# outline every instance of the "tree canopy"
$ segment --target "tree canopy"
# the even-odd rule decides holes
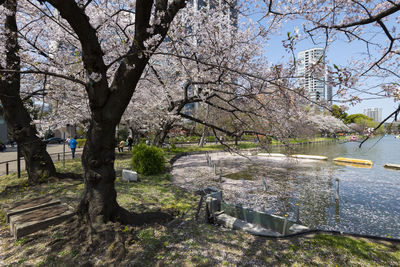
[[[39,169],[38,174],[53,175],[55,170],[22,103],[23,94],[51,107],[48,116],[40,116],[42,130],[85,121],[87,126],[87,138],[82,159],[85,192],[78,209],[79,213],[90,222],[118,221],[123,223],[142,224],[167,215],[158,213],[138,214],[131,213],[118,205],[114,188],[115,174],[114,168],[116,127],[122,120],[139,128],[145,126],[158,134],[157,144],[162,142],[165,131],[185,119],[237,138],[246,133],[266,135],[283,139],[303,134],[309,122],[304,107],[305,101],[316,107],[330,109],[326,101],[311,101],[309,92],[298,84],[296,45],[303,38],[309,38],[326,51],[333,42],[343,37],[349,42],[361,42],[368,48],[366,56],[348,66],[334,65],[330,85],[337,87],[336,97],[352,103],[359,101],[358,85],[366,76],[385,77],[377,93],[366,91],[375,96],[392,97],[398,101],[398,28],[389,29],[390,19],[398,15],[400,5],[394,1],[338,2],[292,0],[278,3],[271,1],[245,1],[227,0],[201,5],[196,1],[174,0],[98,1],[50,0],[6,0],[0,2],[4,26],[1,31],[0,60],[2,77],[1,98],[7,119],[20,142],[26,145],[26,158],[37,159],[31,169],[38,168],[40,162],[46,162],[47,169]],[[265,54],[265,45],[287,20],[304,22],[302,36],[298,30],[287,34],[282,42],[291,58],[278,63],[269,61]],[[332,110],[334,116],[350,123],[369,119],[357,114],[348,116],[342,109],[334,106]],[[204,112],[192,113],[184,111],[187,104],[197,104]],[[320,60],[309,69],[317,73],[322,71]],[[338,126],[337,119],[322,117],[314,120],[334,122]],[[31,136],[28,141],[21,136]],[[253,22],[254,14],[260,15]],[[18,105],[18,112],[13,108]]]

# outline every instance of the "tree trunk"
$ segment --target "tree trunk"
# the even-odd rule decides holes
[[[138,214],[130,212],[119,206],[117,202],[117,194],[114,185],[116,176],[114,171],[115,149],[115,129],[116,123],[108,122],[99,123],[93,120],[89,129],[82,159],[82,163],[84,171],[84,179],[85,183],[84,194],[78,208],[78,214],[86,218],[92,223],[105,223],[109,221],[115,222],[118,221],[125,224],[141,225],[145,223],[166,221],[172,219],[171,215],[160,212],[150,212]]]
[[[55,175],[56,171],[53,163],[49,155],[46,150],[46,145],[38,138],[36,130],[33,125],[32,120],[27,110],[26,110],[20,97],[20,74],[16,72],[15,73],[3,74],[4,76],[0,85],[0,101],[2,102],[4,113],[4,118],[7,123],[11,136],[21,149],[22,154],[27,164],[28,178],[28,183],[36,183],[45,181],[50,176]],[[14,0],[8,0],[5,4],[6,9],[10,11],[7,16],[5,26],[6,30],[6,64],[8,70],[20,71],[20,59],[18,55],[19,45],[18,47],[17,31],[18,33],[15,14],[18,3]]]
[[[77,211],[82,217],[86,217],[90,223],[104,223],[108,221],[118,221],[125,224],[141,224],[153,219],[160,220],[171,216],[159,213],[132,214],[119,206],[116,199],[114,162],[115,158],[115,129],[130,101],[150,57],[142,51],[149,50],[153,53],[162,42],[166,35],[170,24],[179,10],[185,7],[186,1],[182,0],[166,1],[151,1],[141,0],[136,1],[134,42],[124,58],[120,60],[119,65],[110,84],[107,80],[107,67],[103,59],[104,54],[97,35],[97,31],[92,25],[86,12],[75,1],[43,0],[42,2],[48,2],[60,12],[61,17],[65,18],[78,37],[81,44],[83,64],[89,81],[86,86],[91,112],[91,119],[87,138],[82,159],[85,185],[84,194]],[[160,24],[154,25],[152,34],[148,31],[153,11],[156,14],[163,13]],[[156,43],[149,48],[145,43],[153,36],[161,37]]]
[[[115,153],[115,125],[106,124],[106,123],[101,124],[92,120],[87,135],[87,139],[82,157],[82,163],[84,171],[84,179],[85,183],[84,194],[78,209],[79,213],[87,215],[92,222],[107,222],[108,220],[115,221],[118,215],[119,206],[116,200],[116,192],[114,187],[115,175],[114,167]]]
[[[203,126],[203,130],[201,138],[199,142],[199,147],[203,147],[205,143],[205,140],[207,132],[207,128],[204,124]],[[207,120],[209,116],[209,105],[207,105],[205,120]]]
[[[130,126],[129,127],[129,128],[132,134],[133,144],[134,145],[139,143],[139,132],[134,128]]]
[[[163,124],[161,129],[157,131],[154,138],[152,143],[153,145],[161,148],[169,132],[172,128],[174,122],[168,121]]]
[[[200,139],[199,143],[199,147],[203,147],[204,146],[207,133],[207,129],[206,131],[207,127],[205,125],[203,128],[203,132]]]
[[[28,112],[24,107],[20,98],[15,98],[12,100],[4,101],[4,97],[3,94],[0,98],[3,104],[4,110],[4,117],[13,140],[16,141],[26,162],[26,164],[28,175],[28,183],[33,184],[43,182],[47,180],[47,178],[56,174],[56,169],[50,156],[46,150],[46,146],[38,136],[35,127],[31,123],[32,121]]]

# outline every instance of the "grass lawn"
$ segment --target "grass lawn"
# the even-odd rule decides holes
[[[121,170],[130,166],[129,154],[119,156],[115,162],[117,177],[115,184],[120,205],[132,211],[139,212],[161,210],[174,212],[178,218],[168,223],[136,227],[121,225],[117,223],[109,223],[101,228],[96,228],[98,238],[82,241],[81,237],[70,231],[76,221],[71,221],[27,236],[15,241],[10,235],[3,213],[0,211],[0,266],[108,266],[113,264],[117,266],[273,266],[280,265],[303,266],[400,266],[400,243],[371,240],[346,236],[339,236],[323,234],[309,235],[283,239],[276,239],[253,236],[244,232],[234,231],[196,221],[194,217],[199,197],[171,185],[169,173],[156,176],[139,176],[141,182],[133,183],[120,182]],[[83,182],[79,180],[54,178],[50,182],[34,186],[27,186],[25,172],[19,180],[15,174],[0,177],[0,203],[8,203],[44,195],[52,195],[68,203],[72,206],[76,206],[83,191]],[[80,159],[67,161],[64,169],[61,163],[56,163],[59,172],[82,173]],[[195,147],[181,148],[168,153],[168,158],[177,152],[195,151]],[[221,148],[212,146],[206,150]]]

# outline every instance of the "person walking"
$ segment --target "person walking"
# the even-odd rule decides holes
[[[72,158],[75,158],[75,152],[77,144],[76,138],[77,138],[76,136],[70,140],[69,145],[70,143],[70,147],[72,154]]]
[[[129,136],[127,140],[128,148],[129,151],[133,150],[132,149],[133,144],[133,140],[131,136]]]
[[[6,145],[0,141],[0,152],[5,152],[6,150]]]
[[[118,149],[119,152],[123,152],[123,150],[125,146],[125,144],[126,144],[124,140],[121,140],[119,144]]]

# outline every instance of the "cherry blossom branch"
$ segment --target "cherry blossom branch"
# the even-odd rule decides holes
[[[46,89],[45,88],[41,88],[41,89],[36,90],[28,94],[26,94],[22,100],[24,102],[28,100],[34,96],[44,96],[48,93],[46,93]]]
[[[316,105],[322,108],[326,109],[326,107],[315,101],[314,101],[303,94],[299,93],[297,90],[278,84],[275,82],[276,78],[269,79],[250,73],[236,70],[226,66],[221,66],[213,63],[207,62],[197,59],[193,59],[193,58],[189,56],[181,55],[176,54],[167,52],[158,52],[158,51],[153,53],[155,56],[156,54],[163,55],[172,56],[189,60],[196,62],[198,62],[204,65],[217,68],[222,68],[230,72],[241,75],[246,76],[263,81],[272,85],[279,86],[291,92],[292,92],[308,101],[311,103]],[[296,77],[292,77],[290,78],[294,78]]]
[[[67,20],[70,25],[78,36],[79,39],[82,46],[82,59],[84,63],[86,69],[91,73],[98,73],[105,77],[106,67],[103,58],[104,54],[102,50],[95,30],[90,23],[89,18],[84,12],[78,5],[75,1],[71,0],[39,0],[40,3],[47,2],[57,8],[63,18]]]
[[[66,27],[66,26],[59,22],[53,17],[49,15],[45,12],[39,7],[31,1],[29,0],[27,0],[27,2],[38,10],[45,16],[47,17],[59,26],[64,30],[71,36],[76,39],[78,39],[78,37]]]
[[[57,73],[45,71],[36,70],[38,71],[28,70],[18,70],[4,69],[0,69],[0,73],[11,73],[30,74],[40,74],[52,76],[65,79],[85,86],[88,85],[84,82],[78,79],[72,77]]]

